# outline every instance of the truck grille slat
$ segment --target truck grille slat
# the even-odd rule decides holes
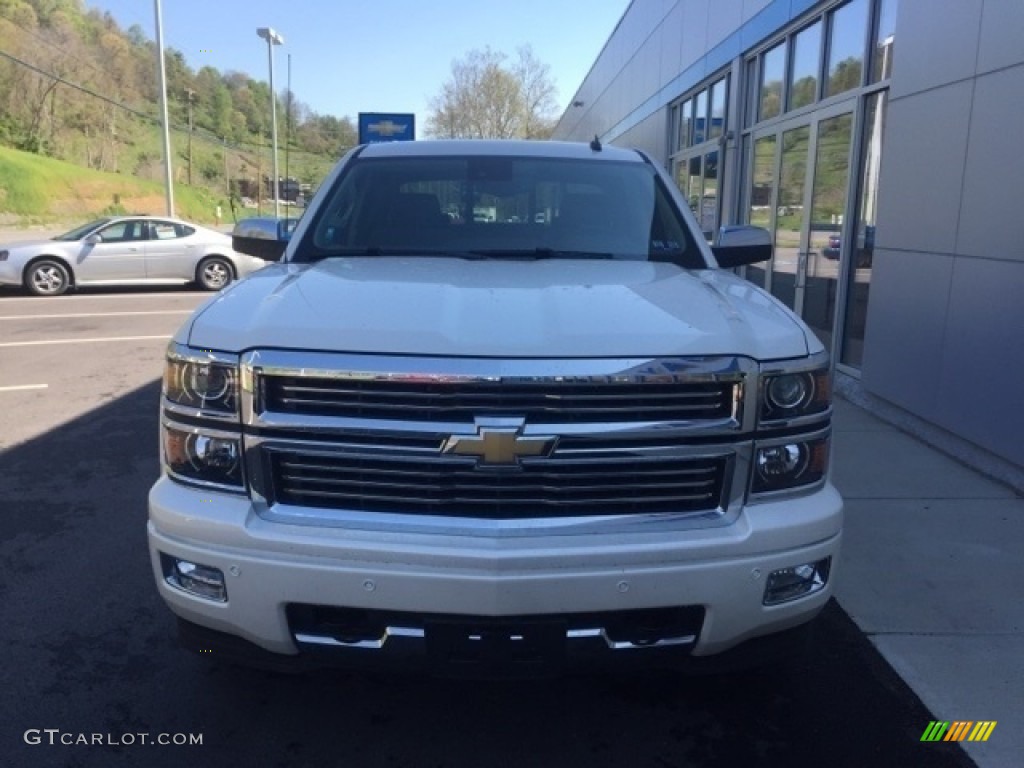
[[[360,509],[362,504],[378,502],[396,506],[392,511],[409,513],[397,505],[407,500],[408,496],[377,494],[348,494],[337,492],[308,490],[303,493],[309,506],[320,506],[309,502],[309,499],[318,498],[333,500],[345,500],[347,508]],[[573,507],[592,507],[605,501],[597,497],[560,500],[538,497],[519,497],[514,499],[506,500],[501,504],[509,510],[514,505],[519,505],[526,513],[523,517],[538,517],[529,507],[546,506]],[[453,507],[472,504],[476,512],[495,501],[489,497],[453,496],[443,500],[425,499],[420,502],[423,506],[435,505],[435,509],[424,508],[417,511],[421,514],[453,514]],[[647,497],[642,504],[637,502],[632,509],[624,507],[614,514],[651,511],[651,505],[663,503],[675,503],[680,498],[677,494]],[[706,502],[712,500],[710,495],[694,495],[688,499],[695,502]],[[512,517],[516,515],[506,514],[504,515],[489,515],[486,517]],[[613,514],[606,511],[594,511],[587,514]],[[477,514],[473,516],[485,516]]]
[[[416,478],[436,478],[441,470],[468,480],[485,476],[474,471],[471,465],[467,465],[461,472],[451,466],[407,468],[403,466],[406,462],[383,463],[379,466],[368,466],[363,459],[348,459],[349,463],[339,466],[308,461],[285,460],[280,463],[284,472],[324,473],[330,475],[389,475]],[[548,469],[543,471],[535,470],[531,472],[531,478],[549,478],[553,480],[576,479],[601,479],[606,481],[607,461],[602,462],[603,470],[584,471],[586,464],[570,464],[566,463],[562,471],[553,470],[550,463],[546,463]],[[670,476],[700,476],[709,477],[713,475],[714,468],[681,468],[634,470],[632,476],[641,475],[645,477]]]
[[[295,451],[274,450],[269,453],[275,500],[286,504],[408,514],[436,514],[506,519],[564,514],[622,514],[657,511],[691,512],[714,509],[721,500],[726,462],[725,458],[699,459],[673,458],[639,459],[618,457],[564,462],[549,460],[525,463],[520,468],[479,469],[463,461],[407,457],[400,461],[382,461],[349,456],[306,455]]]
[[[618,422],[628,415],[630,421],[724,419],[734,415],[738,384],[732,381],[676,381],[669,383],[604,382],[583,384],[551,378],[538,382],[411,382],[367,381],[319,377],[270,375],[262,377],[264,406],[270,411],[315,416],[344,416],[364,418],[400,418],[404,421],[472,420],[476,416],[514,413],[533,423]]]
[[[410,495],[423,492],[423,485],[412,482],[402,482],[379,479],[310,477],[283,472],[281,476],[283,488],[296,488],[302,492],[312,486],[322,488],[326,486],[342,487],[356,483],[363,487],[372,488],[376,487],[398,489]],[[704,492],[713,485],[713,478],[702,482],[688,483],[656,482],[630,485],[625,484],[616,489],[620,496],[628,495],[631,490],[637,493],[646,493],[659,489],[677,489],[681,492],[687,489],[696,489]],[[561,486],[540,483],[530,486],[533,490],[547,494],[600,492],[608,493],[607,485],[568,483]],[[457,486],[481,492],[500,494],[509,490],[504,484],[497,482],[462,482]],[[448,485],[441,485],[442,490],[446,490]]]

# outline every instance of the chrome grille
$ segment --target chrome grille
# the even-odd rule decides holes
[[[633,514],[659,512],[690,512],[714,510],[722,503],[728,460],[724,457],[709,458],[611,455],[589,458],[524,460],[518,468],[478,469],[474,461],[408,455],[383,457],[275,448],[267,451],[272,482],[272,502],[321,508],[405,514],[455,516],[502,520],[519,518]]]
[[[578,383],[553,377],[534,382],[476,381],[402,381],[342,379],[323,377],[269,375],[261,378],[263,409],[276,413],[425,422],[469,422],[483,416],[515,414],[534,424],[602,423],[632,421],[683,422],[718,420],[734,418],[740,385],[733,381],[643,383],[610,381]]]

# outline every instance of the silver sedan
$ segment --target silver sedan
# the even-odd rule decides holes
[[[57,296],[76,286],[103,285],[196,283],[203,289],[214,291],[264,266],[263,260],[234,251],[228,235],[169,217],[129,216],[98,219],[50,240],[22,243],[0,246],[0,284],[22,285],[36,295]]]

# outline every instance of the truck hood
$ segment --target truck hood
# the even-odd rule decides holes
[[[736,354],[763,360],[806,356],[809,352],[806,328],[788,309],[750,283],[722,270],[687,271],[671,264],[630,261],[568,260],[511,261],[421,257],[369,257],[325,260],[312,265],[277,264],[238,282],[199,310],[179,336],[191,346],[233,352],[262,348],[415,355],[551,358],[628,357]]]

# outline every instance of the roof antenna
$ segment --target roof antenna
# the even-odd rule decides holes
[[[595,134],[594,138],[589,145],[591,150],[596,151],[602,151],[602,146],[600,142],[599,138],[597,134]]]

